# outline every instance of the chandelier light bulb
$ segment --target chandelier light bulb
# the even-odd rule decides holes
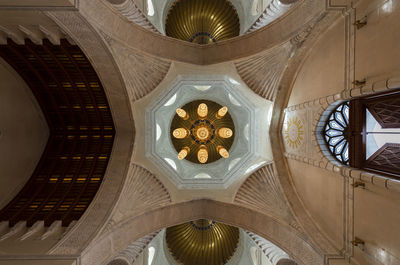
[[[216,116],[217,119],[221,119],[222,118],[227,114],[228,110],[229,109],[225,106],[221,108],[220,108],[217,113]]]
[[[177,110],[176,108],[176,112],[178,116],[185,120],[189,119],[189,116],[186,111],[180,108],[178,108]]]
[[[221,128],[218,131],[218,136],[222,138],[228,138],[232,137],[233,133],[233,131],[231,129],[227,128],[223,128],[225,127]]]
[[[190,152],[190,148],[189,147],[185,147],[179,152],[178,157],[179,160],[183,160],[189,153]]]
[[[204,103],[200,103],[202,104],[199,104],[197,111],[197,113],[200,118],[204,118],[207,117],[208,113],[208,108],[206,104]]]
[[[229,153],[224,147],[220,146],[217,147],[217,152],[224,158],[229,158]]]
[[[208,152],[205,146],[201,146],[198,152],[197,157],[199,162],[203,164],[207,162],[208,158]]]
[[[174,130],[173,133],[174,138],[180,139],[184,139],[185,138],[189,135],[189,131],[187,129],[183,128],[178,128]]]

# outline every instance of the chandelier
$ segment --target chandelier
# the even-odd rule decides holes
[[[234,138],[234,124],[226,106],[222,106],[212,101],[206,100],[198,100],[189,103],[182,107],[177,109],[171,124],[171,139],[175,149],[178,153],[177,158],[181,160],[185,159],[194,163],[207,164],[218,160],[221,158],[229,158],[229,149],[231,148]]]

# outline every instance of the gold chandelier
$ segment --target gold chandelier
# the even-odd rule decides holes
[[[240,25],[237,12],[234,6],[227,0],[177,0],[173,5],[169,11],[166,22],[166,35],[172,37],[200,44],[207,44],[234,37],[239,35],[240,31]]]
[[[233,255],[238,245],[239,237],[239,229],[231,226],[204,219],[200,219],[172,227],[166,228],[166,240],[168,248],[171,254],[180,264],[187,265],[219,265],[226,264]]]
[[[206,100],[198,100],[189,103],[182,107],[176,110],[176,114],[172,121],[170,130],[172,143],[178,153],[177,157],[181,160],[185,159],[192,162],[197,163],[204,164],[213,162],[221,158],[229,158],[229,150],[232,145],[234,138],[234,124],[226,106],[222,106],[212,101]]]

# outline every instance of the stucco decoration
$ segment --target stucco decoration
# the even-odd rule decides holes
[[[297,153],[301,153],[305,154],[313,151],[308,144],[312,138],[309,132],[310,124],[310,116],[311,114],[305,111],[289,112],[286,111],[282,131],[282,135],[286,152]]]
[[[268,260],[272,265],[276,265],[282,260],[290,260],[290,258],[287,253],[269,241],[258,235],[254,233],[248,231],[244,231],[251,239],[261,250],[262,252]],[[292,260],[291,264],[295,264]]]
[[[296,116],[289,118],[285,124],[284,125],[284,134],[285,142],[290,148],[297,149],[302,145],[304,138],[304,128],[303,121]]]
[[[57,23],[64,32],[73,38],[91,62],[97,73],[102,83],[110,105],[117,133],[114,143],[112,155],[102,184],[94,199],[85,213],[78,222],[49,252],[55,255],[73,255],[78,253],[87,246],[96,234],[105,224],[111,210],[117,201],[119,192],[123,185],[128,172],[135,132],[133,121],[130,113],[129,102],[127,97],[125,85],[121,80],[121,76],[109,51],[105,48],[104,41],[101,37],[87,22],[79,13],[59,11],[45,12],[50,17]]]
[[[163,79],[169,70],[171,63],[170,61],[157,58],[141,53],[139,53],[134,50],[127,47],[118,41],[112,39],[101,32],[104,36],[111,49],[125,82],[127,90],[131,100],[137,100],[145,96],[157,87],[157,86]]]
[[[153,239],[158,235],[160,231],[155,231],[157,232],[152,233],[141,238],[130,245],[124,250],[122,251],[114,258],[108,263],[108,265],[125,264],[129,265],[134,264],[135,261]],[[122,263],[125,262],[127,263]]]
[[[246,33],[252,32],[265,26],[277,19],[288,11],[293,7],[294,3],[298,1],[299,0],[272,0],[271,2],[260,16],[248,30]]]
[[[242,60],[235,62],[235,65],[239,74],[244,82],[256,93],[262,97],[272,101],[274,100],[279,83],[289,57],[292,45],[288,42],[275,48],[273,48],[264,53]]]
[[[280,189],[280,185],[275,175],[273,164],[271,163],[260,169],[247,178],[238,191],[235,197],[234,202],[247,207],[252,208],[269,215],[273,216],[277,216],[295,228],[300,229],[289,209],[285,198]]]
[[[111,6],[121,13],[121,15],[125,17],[129,20],[142,27],[153,32],[158,33],[160,33],[159,32],[153,24],[148,20],[146,16],[139,8],[135,2],[135,0],[108,0],[108,1],[111,5]]]
[[[236,226],[253,232],[269,240],[281,248],[301,264],[314,265],[320,265],[324,264],[323,254],[318,252],[319,248],[310,241],[308,237],[282,222],[275,217],[271,217],[258,211],[235,204],[225,203],[208,200],[193,200],[191,201],[168,205],[159,209],[153,210],[126,220],[111,231],[97,238],[97,240],[87,248],[81,258],[82,264],[89,265],[97,265],[109,260],[118,253],[128,247],[131,242],[160,229],[192,220],[201,218],[210,219]]]
[[[129,174],[112,217],[107,225],[106,230],[111,230],[113,226],[127,218],[140,214],[152,209],[162,207],[172,202],[171,201],[170,195],[162,183],[151,173],[145,169],[134,164],[131,171]]]
[[[250,173],[267,161],[271,161],[267,132],[268,126],[268,111],[271,106],[271,102],[259,98],[233,78],[225,75],[213,75],[197,73],[197,75],[179,75],[171,82],[158,95],[153,97],[146,107],[145,128],[146,156],[152,163],[147,166],[150,170],[158,170],[164,173],[179,188],[226,188],[238,178]],[[186,160],[179,160],[175,149],[172,144],[169,132],[171,121],[175,114],[176,109],[181,107],[188,102],[199,99],[214,101],[223,106],[227,106],[232,117],[235,127],[234,141],[229,153],[229,158],[219,160],[206,165],[196,164]],[[140,156],[139,152],[135,153]]]

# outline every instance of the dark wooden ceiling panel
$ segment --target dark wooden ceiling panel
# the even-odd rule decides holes
[[[47,227],[55,220],[62,220],[63,226],[68,226],[71,221],[79,219],[87,208],[98,190],[103,179],[112,150],[115,131],[111,113],[103,87],[97,75],[89,61],[78,46],[72,45],[66,40],[61,40],[61,45],[54,45],[48,40],[43,40],[43,45],[37,45],[27,39],[24,45],[18,45],[9,39],[7,45],[0,45],[0,54],[24,79],[31,89],[37,100],[43,112],[49,126],[50,136],[44,152],[37,166],[30,179],[16,197],[5,207],[0,212],[0,220],[9,220],[11,226],[20,221],[26,221],[29,227],[39,220],[44,220]]]

